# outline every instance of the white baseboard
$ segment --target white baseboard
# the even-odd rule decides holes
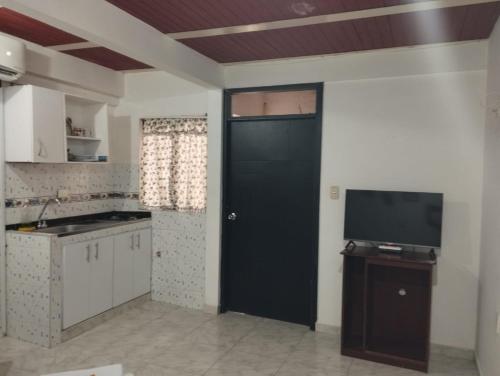
[[[434,355],[440,356],[439,355],[445,356],[451,358],[470,360],[475,360],[475,351],[471,349],[466,349],[450,346],[431,343],[431,356]]]
[[[335,335],[340,335],[341,331],[340,332],[340,327],[327,324],[320,323],[316,323],[315,328],[317,332],[325,333]]]
[[[210,314],[217,315],[219,314],[220,310],[219,311],[219,306],[215,306],[206,304],[205,303],[203,311]]]
[[[476,359],[474,350],[469,349],[465,349],[449,346],[437,344],[432,343],[431,346],[431,355],[439,356],[440,355],[452,358],[459,359],[472,360]],[[316,323],[316,331],[318,332],[330,334],[335,335],[340,335],[341,331],[340,327],[328,324],[320,323]]]
[[[480,359],[477,354],[476,352],[475,360],[477,369],[478,369],[479,376],[486,376],[486,374],[482,371]]]

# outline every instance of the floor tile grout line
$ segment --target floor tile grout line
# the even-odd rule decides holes
[[[248,333],[240,338],[240,339],[233,344],[230,349],[229,349],[216,360],[202,375],[202,376],[207,374],[219,361],[236,347],[243,339],[244,338],[249,335],[252,330],[258,325],[256,324],[250,329],[249,329]]]
[[[278,375],[278,374],[284,366],[288,361],[292,355],[292,350],[283,361],[279,368],[278,369],[274,374],[273,372],[273,376]],[[301,339],[299,340],[295,346],[297,346],[301,344],[305,337],[307,332],[304,332]]]

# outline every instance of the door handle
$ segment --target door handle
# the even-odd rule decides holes
[[[227,218],[227,219],[231,221],[235,221],[237,218],[237,214],[234,212],[233,212],[229,214]]]
[[[139,232],[137,235],[137,249],[140,249],[141,245],[141,236]]]
[[[95,243],[95,259],[98,260],[99,256],[99,243],[97,243],[99,242]]]
[[[131,249],[134,250],[135,246],[134,238],[134,234],[132,234],[131,237]]]
[[[86,258],[86,260],[89,264],[90,260],[90,249],[91,247],[89,243],[86,247],[87,253]]]

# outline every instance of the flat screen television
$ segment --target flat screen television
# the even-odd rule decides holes
[[[362,190],[347,190],[346,197],[344,239],[349,240],[436,248],[441,248],[441,238],[443,203],[443,194],[437,193]]]

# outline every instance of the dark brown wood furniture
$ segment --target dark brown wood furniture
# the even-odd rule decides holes
[[[377,248],[363,247],[358,246],[352,250],[344,250],[343,295],[342,330],[342,342],[341,351],[344,355],[406,368],[427,372],[429,359],[431,310],[432,284],[433,267],[436,263],[435,258],[427,254],[412,252],[400,254],[389,254],[380,252]]]

